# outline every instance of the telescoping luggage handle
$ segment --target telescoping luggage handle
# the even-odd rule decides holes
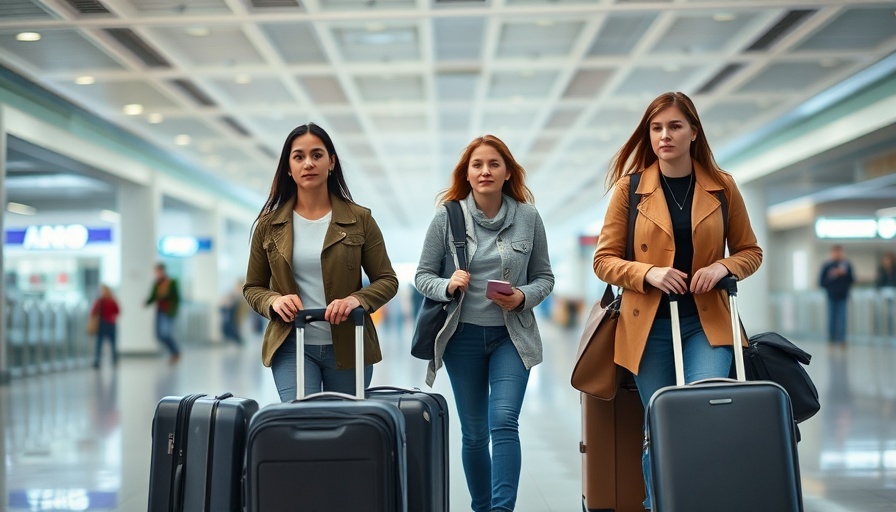
[[[318,321],[325,321],[326,308],[308,309],[299,311],[294,321],[296,330],[297,356],[297,396],[298,400],[305,398],[304,385],[305,378],[304,363],[305,348],[304,343],[304,329],[307,324]],[[364,385],[364,346],[363,348],[365,311],[361,306],[352,310],[349,315],[349,319],[355,324],[355,396],[359,399],[363,399],[365,394]]]
[[[733,352],[737,381],[746,381],[743,356],[742,335],[737,304],[737,276],[728,276],[723,278],[716,284],[715,289],[727,289],[733,336]],[[669,294],[672,326],[674,361],[677,385],[682,387],[685,383],[680,322],[677,300],[678,302],[678,294]]]

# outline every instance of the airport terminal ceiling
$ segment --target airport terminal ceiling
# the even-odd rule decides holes
[[[255,192],[260,202],[266,194],[283,138],[295,125],[314,120],[332,132],[356,200],[372,208],[385,229],[419,229],[428,222],[434,199],[467,142],[476,135],[493,132],[505,140],[528,170],[539,208],[549,224],[563,223],[571,209],[588,210],[603,196],[603,177],[608,159],[628,136],[650,99],[666,90],[684,90],[696,100],[711,144],[721,154],[748,134],[761,131],[809,100],[892,56],[896,48],[896,1],[724,1],[528,0],[444,1],[385,0],[366,2],[338,0],[3,0],[0,4],[0,64],[99,117],[208,172],[199,179],[222,179]],[[859,159],[876,155],[894,138],[892,126],[834,153],[767,180],[770,202],[788,200],[787,194],[816,193],[822,184],[849,184],[842,173]],[[48,158],[10,143],[8,196],[35,192],[14,184],[51,172],[28,170]],[[95,194],[99,201],[114,199],[114,184],[95,183],[97,174],[74,163],[58,194]],[[857,187],[853,194],[882,194],[883,187]],[[37,33],[38,41],[20,34]]]

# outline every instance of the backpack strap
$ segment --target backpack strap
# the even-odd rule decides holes
[[[466,270],[467,263],[465,222],[462,210],[458,201],[449,201],[444,203],[447,210],[449,223],[453,239],[453,243],[457,257],[458,264],[460,270]]]
[[[625,255],[625,260],[634,261],[634,253],[633,242],[635,221],[638,214],[637,205],[640,201],[641,195],[636,192],[641,176],[641,172],[630,174],[629,193],[629,201],[626,244]]]

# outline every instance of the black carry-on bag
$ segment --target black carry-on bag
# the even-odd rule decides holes
[[[247,430],[251,418],[259,408],[255,400],[233,397],[229,392],[214,398],[201,394],[163,397],[157,405],[152,426],[152,447],[148,512],[238,512],[242,510],[241,482]]]
[[[297,351],[297,401],[266,406],[257,413],[250,424],[246,448],[245,483],[246,512],[328,512],[361,510],[373,512],[408,512],[406,501],[407,487],[405,429],[404,418],[397,405],[385,401],[364,399],[364,366],[363,347],[365,311],[359,307],[351,312],[356,334],[355,368],[356,382],[355,396],[329,392],[304,396],[304,327],[312,321],[324,321],[325,309],[300,310],[295,320]]]
[[[650,398],[646,414],[647,432],[645,442],[649,450],[653,511],[658,512],[746,512],[768,511],[797,512],[803,510],[795,426],[789,397],[782,387],[770,381],[745,381],[741,330],[736,301],[736,278],[726,278],[720,284],[728,290],[737,380],[724,378],[703,380],[684,386],[682,344],[677,301],[670,300],[677,386],[663,387]]]
[[[368,399],[387,401],[397,405],[404,415],[406,432],[407,460],[407,505],[410,512],[450,512],[449,503],[449,418],[447,401],[441,394],[425,392],[419,389],[412,389],[384,386],[377,386],[367,390]]]

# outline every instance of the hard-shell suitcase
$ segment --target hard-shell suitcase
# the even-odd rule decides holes
[[[242,510],[241,481],[246,435],[250,419],[259,408],[255,400],[233,397],[229,392],[214,398],[201,394],[163,397],[158,404],[153,421],[149,498],[148,512],[182,511],[187,512],[238,512]]]
[[[293,402],[266,406],[257,413],[250,424],[246,449],[245,482],[246,512],[328,512],[361,510],[375,512],[407,512],[407,490],[405,429],[404,418],[397,405],[381,400],[364,400],[363,332],[364,310],[358,307],[351,315],[356,327],[356,392],[355,397],[339,393],[317,393],[304,398],[304,327],[308,322],[324,320],[325,309],[305,310],[296,315],[297,381],[298,399]]]
[[[645,495],[641,458],[642,449],[644,412],[638,392],[629,374],[612,400],[602,400],[581,392],[580,397],[582,413],[582,441],[579,448],[582,454],[583,512],[642,512]]]
[[[407,496],[408,510],[416,512],[449,512],[449,427],[448,404],[442,395],[414,389],[380,386],[367,389],[367,398],[393,403],[399,407],[405,418],[407,453],[407,471],[408,481]]]
[[[646,443],[649,451],[653,506],[655,512],[711,512],[803,511],[795,426],[789,398],[783,387],[768,381],[745,382],[740,323],[737,311],[735,278],[726,278],[734,337],[734,357],[738,379],[709,379],[685,386],[677,301],[671,300],[673,341],[677,386],[662,387],[650,399],[646,413],[647,433]]]

